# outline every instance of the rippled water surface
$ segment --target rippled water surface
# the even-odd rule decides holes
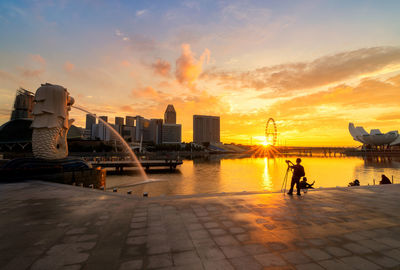
[[[125,192],[129,190],[138,195],[148,192],[150,196],[177,195],[230,192],[255,191],[277,191],[281,189],[284,177],[287,169],[286,158],[231,158],[212,156],[208,159],[196,160],[184,160],[182,166],[172,173],[167,170],[154,170],[148,173],[149,179],[161,181],[137,186],[133,185],[143,181],[139,173],[132,171],[126,175],[107,175],[107,190],[117,187],[119,192]],[[347,186],[349,182],[357,178],[364,185],[372,185],[374,178],[377,184],[383,173],[390,178],[394,177],[395,183],[400,183],[400,158],[376,158],[348,157],[336,158],[314,157],[302,157],[303,164],[309,182],[315,181],[315,187],[325,187]],[[290,184],[290,175],[288,181],[288,187]],[[289,158],[294,162],[296,158]]]

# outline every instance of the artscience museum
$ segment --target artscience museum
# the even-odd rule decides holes
[[[384,146],[388,147],[396,145],[400,145],[400,136],[397,130],[395,131],[391,131],[386,133],[382,133],[379,129],[371,129],[370,134],[361,126],[355,127],[353,123],[349,123],[349,131],[354,140],[362,143],[366,147],[368,146],[373,147]]]

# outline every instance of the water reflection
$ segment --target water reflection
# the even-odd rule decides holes
[[[362,158],[364,159],[365,166],[368,167],[370,166],[376,168],[400,168],[400,158],[398,157],[387,157],[373,156],[369,156],[371,157],[366,157]]]
[[[373,184],[377,184],[380,180],[382,174],[384,174],[391,179],[393,179],[396,183],[400,183],[400,157],[374,157],[363,157],[363,163],[355,167],[355,175],[360,178],[361,185]]]
[[[208,193],[212,193],[220,189],[221,175],[221,159],[213,157],[212,158],[202,159],[197,159],[193,161],[192,171],[190,179],[184,179],[185,183],[181,183],[186,187],[183,194],[187,194],[190,188],[190,194]],[[190,165],[190,161],[184,161],[184,163],[189,163],[186,165]],[[182,166],[181,170],[186,168],[186,166]],[[185,181],[190,181],[189,183]]]
[[[272,181],[271,177],[272,178],[269,172],[271,164],[270,166],[271,160],[275,165],[275,159],[265,158],[264,159],[264,165],[263,182],[263,190],[265,190],[269,191],[273,189]]]
[[[135,194],[140,195],[144,192],[148,192],[150,196],[173,195],[180,195],[210,193],[251,191],[279,191],[287,168],[284,158],[229,158],[218,156],[211,156],[207,159],[186,160],[176,173],[165,171],[154,171],[149,173],[149,179],[161,179],[166,181],[153,183],[142,186],[128,188]],[[325,187],[346,186],[355,179],[359,179],[362,185],[373,184],[374,178],[377,183],[383,173],[391,179],[392,174],[396,183],[400,183],[400,158],[373,158],[351,157],[334,158],[316,157],[304,157],[302,162],[309,182],[315,181],[314,187]],[[139,174],[131,175],[107,175],[107,188],[111,188],[129,183],[141,182]],[[126,192],[125,188],[121,187],[119,191]]]

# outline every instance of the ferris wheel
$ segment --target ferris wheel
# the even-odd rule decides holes
[[[276,145],[277,137],[277,129],[276,124],[273,118],[269,118],[266,124],[265,132],[266,142],[274,146]]]

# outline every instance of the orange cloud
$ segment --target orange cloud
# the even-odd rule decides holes
[[[75,69],[75,65],[68,61],[66,61],[64,65],[64,70],[68,72],[70,72],[74,70]]]
[[[39,63],[43,65],[46,65],[46,62],[44,58],[38,54],[33,54],[35,55],[30,55],[30,58],[35,62]]]
[[[124,112],[134,112],[134,109],[129,105],[124,105],[123,107],[122,105],[120,109]]]
[[[134,98],[146,99],[156,101],[164,99],[166,96],[166,94],[160,91],[157,91],[153,88],[149,86],[138,89],[134,89],[131,93]]]
[[[209,62],[210,55],[210,51],[206,48],[198,60],[194,56],[192,52],[189,44],[182,44],[181,46],[182,50],[181,55],[176,61],[176,76],[177,80],[181,83],[186,83],[191,84],[196,81],[202,72],[203,63],[204,61]]]
[[[246,72],[234,72],[224,71],[220,72],[214,71],[209,71],[203,74],[204,78],[215,79],[224,84],[239,84],[241,88],[252,88],[258,90],[272,89],[281,92],[286,92],[319,87],[344,81],[353,78],[377,72],[391,66],[400,64],[400,47],[374,47],[372,48],[364,48],[352,51],[343,52],[318,58],[310,62],[289,63],[280,65],[268,66]]]
[[[291,99],[290,100],[277,103],[277,107],[285,108],[285,110],[291,110],[291,108],[305,108],[315,106],[328,105],[341,106],[350,108],[377,107],[383,106],[384,107],[400,105],[400,99],[395,98],[400,92],[400,83],[392,83],[396,78],[400,77],[399,75],[383,81],[372,79],[368,79],[361,81],[358,85],[354,86],[343,84],[336,86],[324,91]]]
[[[167,87],[171,87],[171,83],[167,81],[161,81],[158,85],[158,87],[167,88]]]
[[[385,113],[380,115],[376,117],[376,120],[381,121],[389,121],[394,120],[399,121],[400,117],[400,112],[392,112],[390,113]]]
[[[170,75],[171,66],[170,63],[161,59],[157,59],[157,61],[151,65],[153,72],[156,74],[167,77]]]

